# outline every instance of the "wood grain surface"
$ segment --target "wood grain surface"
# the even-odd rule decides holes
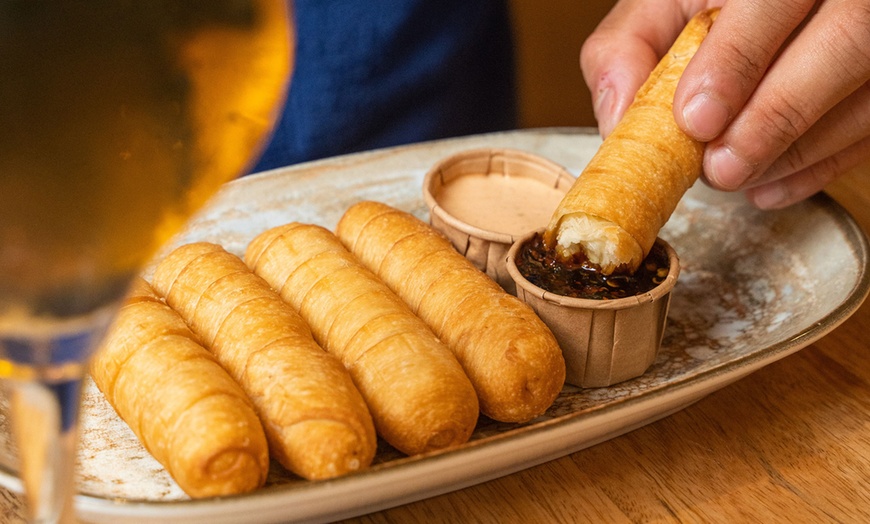
[[[606,442],[522,472],[448,494],[349,520],[344,523],[475,523],[726,522],[870,522],[870,301],[839,327],[814,344],[743,379],[662,420]],[[839,178],[826,191],[847,209],[866,232],[870,231],[870,162]]]

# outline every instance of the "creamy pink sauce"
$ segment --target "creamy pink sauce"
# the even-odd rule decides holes
[[[471,225],[490,231],[515,235],[520,235],[547,225],[552,215],[565,193],[531,178],[480,174],[457,177],[443,186],[437,199],[441,207],[451,215]]]

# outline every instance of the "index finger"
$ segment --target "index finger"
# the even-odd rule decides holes
[[[584,78],[592,94],[594,111],[602,136],[609,134],[632,101],[637,91],[688,21],[695,13],[705,8],[719,5],[723,1],[657,0],[623,0],[618,2],[584,43],[581,52],[580,60]]]

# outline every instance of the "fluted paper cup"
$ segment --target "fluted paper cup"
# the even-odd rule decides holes
[[[606,387],[644,374],[655,360],[660,348],[666,325],[671,292],[675,285],[680,271],[679,259],[674,249],[662,239],[656,239],[664,248],[668,256],[669,272],[663,282],[648,292],[625,298],[600,300],[568,297],[547,291],[529,282],[517,268],[516,259],[522,246],[541,231],[535,231],[513,243],[506,259],[506,268],[516,284],[517,296],[532,307],[554,334],[563,352],[567,368],[566,383],[582,387]]]
[[[475,225],[472,220],[463,220],[453,215],[442,206],[441,199],[444,187],[459,177],[471,175],[499,175],[533,180],[564,195],[576,179],[565,168],[545,158],[524,151],[500,148],[492,149],[487,148],[464,151],[441,160],[425,175],[423,186],[423,197],[429,209],[431,225],[445,235],[458,251],[510,293],[515,294],[515,285],[505,266],[506,255],[511,245],[526,232],[538,229],[546,225],[549,215],[543,223],[530,222],[522,231],[507,232]],[[522,216],[523,209],[517,209],[518,216]],[[551,212],[559,202],[554,202]],[[534,201],[525,203],[533,206]]]

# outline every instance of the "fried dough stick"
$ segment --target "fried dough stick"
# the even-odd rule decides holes
[[[138,278],[91,364],[91,374],[96,384],[119,415],[130,427],[145,447],[167,470],[182,490],[194,498],[236,494],[250,491],[264,485],[269,468],[268,447],[264,431],[251,402],[238,385],[199,342],[180,316],[161,300],[146,281]]]
[[[709,9],[694,16],[639,90],[633,102],[614,130],[605,140],[556,209],[544,233],[545,244],[565,258],[580,252],[606,275],[615,271],[633,273],[650,251],[660,230],[668,220],[682,197],[701,174],[704,145],[685,134],[676,124],[673,114],[673,102],[677,85],[685,68],[707,34],[718,13],[718,9]]]
[[[338,224],[337,233],[342,242],[372,271],[381,277],[430,327],[456,356],[477,391],[482,413],[494,419],[507,422],[525,422],[541,414],[554,402],[565,381],[565,363],[556,340],[548,328],[527,305],[505,291],[455,250],[449,242],[428,225],[409,214],[377,202],[361,202],[348,209]]]
[[[267,230],[249,244],[245,257],[246,262],[288,301],[310,325],[316,339],[327,350],[341,359],[369,405],[378,432],[389,444],[410,455],[456,446],[467,441],[474,429],[479,411],[477,396],[465,373],[449,349],[441,343],[424,322],[410,311],[407,305],[350,253],[330,231],[319,226],[294,223]]]
[[[372,420],[363,399],[340,362],[317,345],[302,318],[238,257],[215,244],[195,243],[179,247],[160,263],[154,273],[154,286],[182,316],[253,401],[264,426],[272,455],[287,469],[307,479],[330,478],[367,467],[375,455],[376,441]]]

